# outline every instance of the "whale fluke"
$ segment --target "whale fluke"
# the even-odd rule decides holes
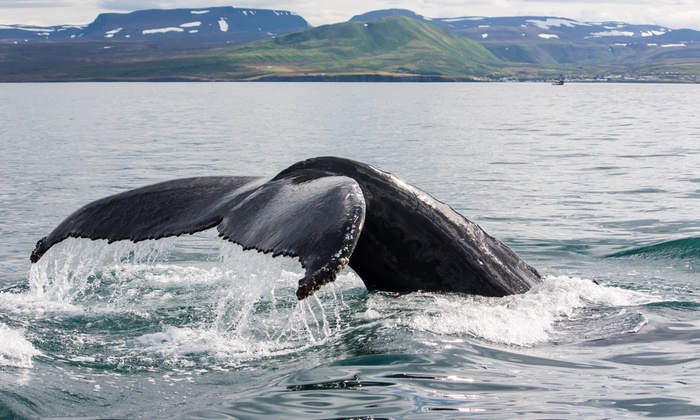
[[[193,233],[216,227],[220,236],[247,249],[299,258],[306,274],[299,282],[297,298],[304,299],[329,282],[349,263],[370,290],[401,292],[424,291],[456,292],[489,296],[500,296],[524,292],[541,281],[540,275],[500,241],[488,235],[478,226],[428,194],[390,174],[363,163],[337,157],[319,157],[294,164],[271,179],[256,177],[202,177],[172,180],[135,189],[94,201],[72,213],[46,237],[40,240],[30,257],[34,264],[54,245],[69,237],[135,242]]]

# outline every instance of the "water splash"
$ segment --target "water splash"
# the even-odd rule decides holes
[[[79,299],[89,288],[100,288],[100,274],[107,272],[111,269],[128,264],[142,264],[151,265],[167,259],[169,249],[173,246],[174,240],[148,241],[137,244],[124,241],[110,244],[103,240],[93,241],[69,238],[55,246],[47,256],[31,266],[29,276],[30,291],[37,299],[63,303],[69,303]]]
[[[24,337],[22,332],[13,329],[0,322],[0,366],[4,366],[22,368],[30,368],[33,366],[32,357],[42,354]]]
[[[297,280],[302,277],[300,263],[292,258],[272,258],[268,255],[243,250],[238,246],[215,238],[218,248],[213,256],[206,253],[185,258],[177,255],[178,239],[151,241],[135,244],[127,242],[108,244],[104,241],[66,240],[30,269],[30,291],[14,300],[23,302],[25,310],[40,313],[51,312],[64,319],[63,324],[77,324],[85,339],[70,346],[76,350],[87,347],[88,340],[98,354],[90,354],[92,360],[111,364],[152,365],[227,364],[294,352],[332,340],[348,327],[351,312],[343,297],[344,290],[363,287],[361,281],[351,272],[341,275],[335,284],[328,285],[312,298],[298,302],[295,295]],[[90,328],[97,325],[110,330],[112,337],[94,338],[98,334]]]

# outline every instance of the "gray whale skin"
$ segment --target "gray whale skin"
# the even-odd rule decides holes
[[[158,183],[103,198],[88,204],[71,214],[46,237],[42,238],[31,255],[34,264],[54,245],[69,237],[103,239],[111,242],[129,239],[134,242],[192,233],[216,227],[221,237],[247,249],[298,258],[306,272],[295,293],[300,300],[311,295],[325,284],[333,281],[347,264],[357,273],[369,290],[397,292],[454,292],[487,296],[501,296],[525,292],[541,281],[541,276],[500,241],[487,234],[478,226],[428,194],[390,174],[363,163],[336,157],[319,157],[296,163],[272,178],[230,176],[186,178]]]

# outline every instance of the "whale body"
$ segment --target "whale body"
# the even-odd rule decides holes
[[[487,296],[501,296],[525,292],[542,280],[540,274],[500,241],[484,232],[479,226],[420,189],[390,174],[363,163],[336,157],[319,157],[296,163],[272,178],[235,176],[186,178],[158,183],[103,198],[88,204],[71,214],[47,236],[39,240],[30,258],[34,264],[54,245],[70,237],[135,242],[193,233],[216,227],[220,236],[247,249],[298,258],[306,271],[295,293],[300,300],[311,295],[325,284],[334,281],[338,273],[348,265],[357,273],[369,290],[397,292],[454,292]]]

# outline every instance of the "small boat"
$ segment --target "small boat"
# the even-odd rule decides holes
[[[559,78],[554,80],[551,84],[553,85],[557,85],[559,86],[564,85],[565,80],[564,79],[562,75],[560,75]]]

